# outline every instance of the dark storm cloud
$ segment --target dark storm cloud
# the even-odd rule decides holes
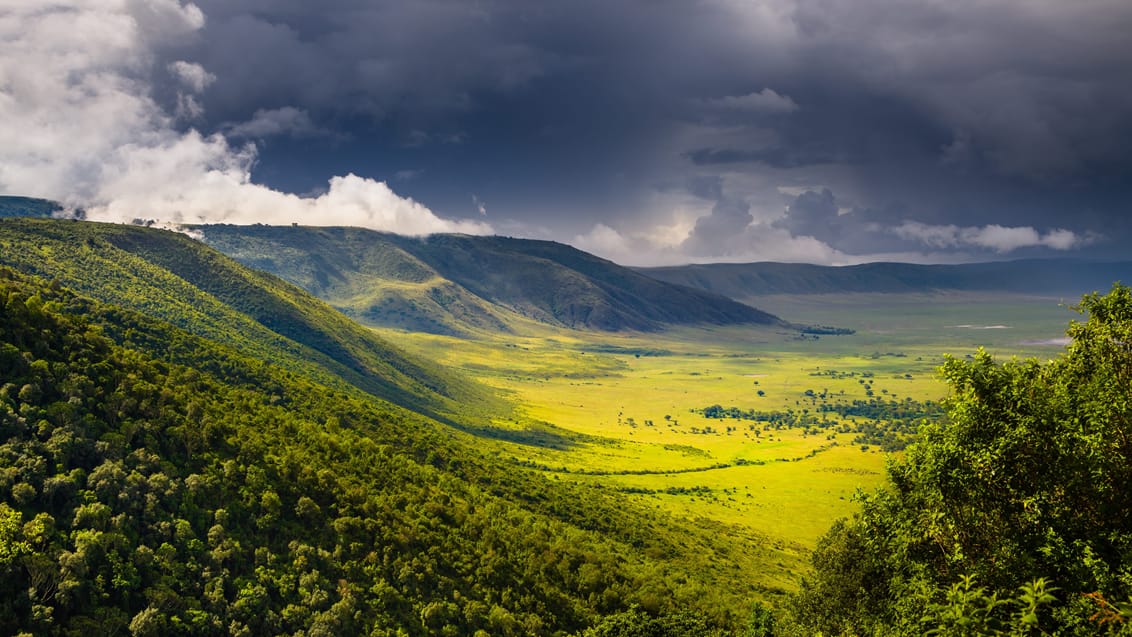
[[[806,191],[798,195],[787,207],[784,215],[771,223],[772,227],[786,230],[791,236],[810,236],[846,254],[860,254],[881,253],[900,249],[912,251],[917,247],[907,242],[901,245],[898,237],[885,226],[885,219],[890,216],[902,217],[901,211],[848,210],[841,207],[832,192],[827,188],[820,191]]]
[[[686,154],[693,164],[701,166],[747,163],[761,163],[771,167],[783,169],[834,163],[851,163],[847,158],[840,161],[836,157],[819,152],[815,153],[799,149],[781,147],[745,150],[724,148],[720,149],[708,148],[691,151]]]
[[[204,2],[208,23],[195,47],[174,52],[216,70],[217,79],[204,96],[209,122],[244,130],[257,111],[291,108],[308,114],[316,127],[334,129],[353,140],[353,147],[308,144],[310,172],[344,154],[367,165],[355,169],[380,175],[423,166],[430,177],[414,184],[415,193],[439,206],[466,201],[471,190],[487,192],[518,213],[543,210],[569,192],[614,198],[620,196],[614,173],[623,173],[636,183],[649,180],[627,160],[657,128],[657,115],[672,98],[659,95],[660,88],[640,79],[651,66],[655,45],[635,53],[634,31],[644,39],[661,37],[667,29],[634,8],[609,5],[535,6],[528,3],[388,2],[333,2],[316,5],[227,2]],[[269,143],[264,149],[260,170],[270,173],[274,161],[290,162]],[[445,140],[461,139],[467,147],[455,150]],[[577,214],[591,202],[569,202]]]
[[[788,208],[785,216],[774,224],[787,230],[794,234],[810,234],[829,243],[841,232],[838,227],[839,209],[832,193],[826,188],[819,192],[807,191],[799,195]]]
[[[1132,5],[1125,0],[1097,0],[1081,3],[1017,0],[969,3],[892,0],[773,0],[754,2],[457,2],[204,0],[205,26],[196,39],[165,54],[197,63],[215,78],[196,97],[202,114],[185,124],[261,137],[259,173],[276,186],[304,191],[347,169],[387,180],[412,169],[419,177],[398,182],[408,194],[446,215],[477,216],[471,194],[491,202],[492,216],[567,237],[599,223],[628,233],[692,213],[658,209],[657,194],[673,195],[673,187],[703,202],[699,220],[684,218],[691,234],[685,245],[702,255],[744,221],[818,239],[846,253],[960,249],[962,241],[945,242],[921,227],[1030,228],[1041,246],[1060,247],[1049,233],[1064,228],[1079,237],[1110,235],[1092,247],[1118,246],[1132,189],[1132,43]],[[775,198],[778,186],[811,190],[845,209],[832,219],[827,208],[807,212],[810,201]],[[717,181],[717,192],[705,197],[691,185],[697,177]],[[159,91],[171,104],[178,94],[173,78]],[[302,136],[303,144],[271,140],[272,135]]]

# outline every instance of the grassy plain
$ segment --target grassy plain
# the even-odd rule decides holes
[[[749,541],[774,550],[753,555],[747,567],[771,590],[792,588],[810,550],[833,521],[854,511],[853,493],[879,485],[887,454],[856,439],[859,419],[818,412],[821,402],[879,399],[887,401],[940,401],[947,389],[935,374],[945,355],[966,356],[982,346],[997,356],[1056,357],[1066,325],[1076,316],[1057,299],[993,295],[853,295],[763,297],[759,306],[796,322],[854,328],[856,334],[800,338],[796,331],[762,327],[680,328],[657,334],[576,332],[529,325],[516,326],[518,335],[483,334],[474,339],[385,331],[389,339],[447,366],[458,368],[492,387],[514,406],[512,413],[493,422],[496,429],[482,443],[502,457],[543,472],[548,479],[578,481],[614,490],[700,524],[718,527],[722,540]],[[715,404],[745,410],[804,413],[826,421],[821,425],[777,429],[761,421],[706,418],[696,411]]]

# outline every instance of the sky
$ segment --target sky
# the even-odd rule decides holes
[[[360,226],[407,234],[458,232],[553,239],[628,265],[761,261],[843,264],[872,261],[957,262],[1039,257],[1125,257],[1132,235],[1132,3],[1127,0],[498,0],[197,0],[0,0],[0,193],[51,198],[98,220]]]

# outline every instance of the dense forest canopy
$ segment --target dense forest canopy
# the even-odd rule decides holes
[[[861,499],[861,513],[836,525],[819,546],[814,559],[815,573],[805,581],[792,609],[806,634],[920,634],[931,629],[943,634],[1045,634],[1128,634],[1132,599],[1132,339],[1132,289],[1117,285],[1106,295],[1090,294],[1080,304],[1088,320],[1071,324],[1067,334],[1073,339],[1063,357],[1044,363],[1033,360],[996,362],[982,350],[970,361],[950,358],[941,372],[952,388],[945,421],[927,427],[902,459],[889,464],[889,485]]]

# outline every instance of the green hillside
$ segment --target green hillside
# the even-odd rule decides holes
[[[0,420],[0,634],[306,634],[515,635],[570,634],[604,622],[623,622],[633,604],[667,627],[732,629],[741,626],[751,599],[782,594],[757,588],[743,568],[774,559],[776,548],[728,538],[716,523],[681,520],[624,499],[614,488],[555,480],[480,449],[479,440],[459,430],[492,404],[476,384],[407,356],[287,283],[248,270],[185,236],[151,229],[55,220],[0,221]],[[436,412],[457,429],[421,415]]]
[[[0,264],[47,278],[96,299],[159,318],[199,336],[240,348],[246,353],[331,383],[352,385],[374,395],[418,411],[441,416],[486,399],[481,390],[437,366],[410,357],[300,289],[268,275],[244,267],[183,234],[141,227],[56,220],[11,219],[0,222]]]
[[[249,266],[272,273],[299,286],[321,298],[356,320],[371,324],[454,336],[476,328],[506,333],[514,316],[508,310],[493,305],[443,277],[426,263],[395,245],[388,235],[356,228],[299,228],[264,226],[210,226],[202,229],[207,243]]]
[[[1132,519],[1128,502],[1132,292],[1122,287],[1082,300],[1088,322],[1070,325],[1068,351],[1057,360],[995,363],[985,351],[943,365],[951,391],[940,422],[920,422],[903,454],[888,458],[881,488],[850,501],[853,485],[884,459],[861,437],[873,424],[834,420],[815,403],[830,396],[886,396],[852,404],[872,408],[912,405],[944,342],[878,336],[847,335],[834,344],[741,327],[619,334],[544,329],[553,335],[484,334],[478,339],[387,331],[396,347],[290,283],[244,266],[189,236],[152,229],[49,219],[0,219],[0,635],[500,635],[1127,634],[1132,618]],[[319,248],[353,242],[373,280],[448,281],[509,326],[503,295],[547,303],[496,269],[529,260],[538,277],[576,276],[610,295],[636,289],[633,307],[648,307],[651,287],[593,257],[552,243],[455,237],[391,238],[377,250],[365,231],[326,229]],[[294,246],[298,260],[278,259],[311,280],[358,262],[330,252],[316,269],[313,251]],[[776,403],[802,426],[754,425]],[[815,546],[811,542],[832,511],[845,516]],[[269,249],[275,234],[312,230],[257,228]],[[798,572],[805,549],[814,547],[812,570]],[[457,279],[483,273],[480,288]]]
[[[410,413],[383,408],[358,391],[336,391],[135,312],[76,297],[57,285],[4,270],[0,272],[0,424],[4,433],[0,482],[0,632],[45,634],[216,634],[279,634],[305,630],[309,634],[468,634],[549,634],[578,629],[633,602],[661,611],[692,595],[677,590],[690,574],[650,566],[639,547],[660,554],[675,547],[648,530],[657,520],[591,490],[560,486],[488,463]],[[113,331],[128,335],[124,345],[105,335]]]
[[[313,292],[357,319],[373,324],[446,334],[477,329],[506,330],[514,314],[555,326],[610,331],[634,330],[650,331],[677,324],[780,324],[776,317],[722,297],[689,288],[667,284],[564,245],[553,242],[457,235],[435,235],[425,238],[412,238],[357,229],[249,226],[210,226],[199,228],[210,245],[248,265],[272,272]]]

